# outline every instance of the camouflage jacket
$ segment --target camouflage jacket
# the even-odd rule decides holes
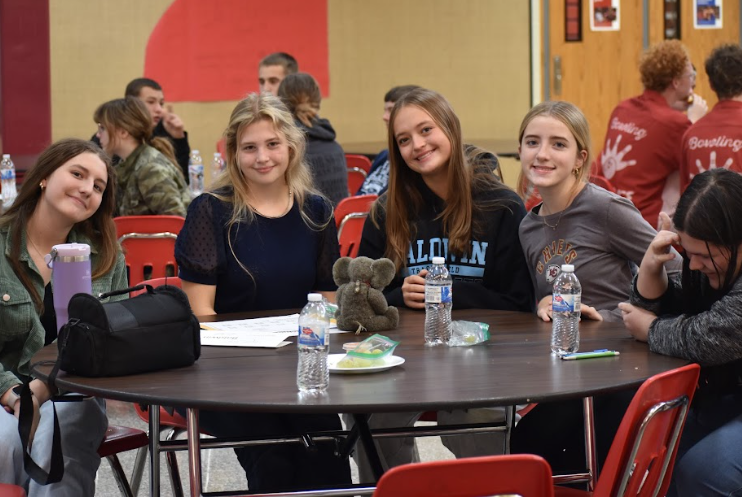
[[[167,157],[154,148],[146,144],[142,144],[124,161],[116,166],[118,184],[117,195],[118,215],[124,216],[133,215],[176,215],[185,217],[187,208],[191,200],[191,196],[182,173]]]

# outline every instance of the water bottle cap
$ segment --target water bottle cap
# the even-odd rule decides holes
[[[214,152],[214,157],[217,158],[221,158],[221,153],[219,152]]]
[[[309,302],[313,302],[322,301],[322,295],[318,293],[312,293],[308,294],[307,298]]]
[[[73,243],[54,245],[53,248],[59,256],[90,256],[90,248],[89,244]]]
[[[437,265],[441,265],[445,264],[445,258],[443,257],[433,257],[432,259],[432,263]]]
[[[198,155],[199,154],[199,150],[194,149],[190,152],[194,155]]]
[[[564,272],[574,272],[574,265],[570,264],[563,264],[561,267],[561,271]]]
[[[10,159],[10,154],[3,154],[2,157],[4,159]]]

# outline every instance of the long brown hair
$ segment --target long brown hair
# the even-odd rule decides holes
[[[470,250],[471,233],[479,231],[475,219],[475,211],[507,207],[507,202],[472,198],[475,193],[509,188],[498,181],[490,168],[473,162],[464,149],[460,121],[447,100],[437,92],[419,87],[405,94],[395,103],[390,116],[388,131],[390,170],[388,190],[382,198],[374,204],[371,217],[377,227],[381,211],[385,211],[387,243],[385,256],[393,261],[398,271],[404,267],[410,242],[415,235],[415,221],[425,205],[419,187],[422,177],[406,165],[395,138],[394,124],[397,115],[403,107],[413,105],[426,112],[443,132],[451,145],[451,154],[447,167],[447,193],[444,211],[437,216],[442,220],[443,230],[448,238],[448,251],[457,256],[462,256]]]
[[[277,92],[278,97],[284,102],[293,115],[307,127],[312,127],[312,122],[318,115],[321,103],[321,95],[319,86],[317,82],[310,74],[304,73],[298,73],[287,75],[281,83]]]
[[[94,113],[94,120],[105,128],[109,136],[109,140],[115,140],[115,130],[120,129],[127,131],[139,144],[145,143],[155,148],[169,159],[173,164],[177,166],[173,144],[166,138],[152,136],[152,119],[144,103],[137,97],[130,97],[112,100],[100,105]],[[180,167],[175,167],[178,171],[182,173]]]
[[[76,224],[74,228],[89,239],[98,253],[96,266],[92,268],[92,278],[94,279],[111,271],[116,263],[119,252],[113,216],[115,205],[115,196],[116,178],[109,156],[92,142],[76,139],[63,139],[51,145],[40,155],[35,164],[27,173],[19,193],[12,205],[0,218],[0,228],[10,227],[11,241],[9,260],[14,271],[31,296],[39,313],[43,310],[42,298],[35,289],[30,279],[22,268],[19,258],[22,249],[21,245],[27,224],[35,210],[41,195],[40,183],[47,178],[62,165],[75,157],[84,153],[94,154],[105,163],[108,176],[107,184],[102,196],[101,204],[91,217]]]

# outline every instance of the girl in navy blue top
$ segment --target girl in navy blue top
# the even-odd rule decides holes
[[[268,94],[251,94],[234,108],[226,134],[226,169],[212,190],[195,199],[189,208],[184,227],[178,237],[175,251],[184,290],[196,315],[302,307],[306,302],[307,294],[314,291],[335,291],[331,268],[339,254],[333,211],[329,201],[314,191],[309,171],[304,160],[305,137],[280,99]],[[318,444],[317,452],[310,452],[298,444],[277,444],[266,446],[234,449],[246,473],[251,494],[350,483],[349,460],[334,456],[332,445]],[[336,414],[302,415],[201,411],[201,428],[218,437],[295,437],[308,432],[342,429]]]

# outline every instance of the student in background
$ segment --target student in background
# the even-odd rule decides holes
[[[693,92],[696,80],[696,73],[686,49],[679,40],[667,40],[650,47],[641,57],[639,66],[644,92],[640,95],[621,102],[611,114],[602,152],[596,160],[603,176],[615,186],[619,194],[626,197],[633,202],[650,225],[657,228],[659,211],[673,209],[679,196],[679,172],[681,161],[681,142],[683,134],[691,124],[705,114],[707,107],[705,100]]]
[[[357,195],[374,194],[379,195],[387,189],[390,165],[389,158],[389,149],[384,149],[375,157],[368,175],[358,191],[353,193]],[[415,85],[404,85],[394,87],[387,92],[384,97],[384,110],[382,118],[388,131],[390,114],[395,103],[402,96],[410,91],[421,87]]]
[[[278,89],[284,78],[290,74],[296,74],[299,70],[298,63],[294,57],[287,53],[283,52],[276,52],[265,57],[260,61],[258,71],[259,88],[260,92],[270,93],[277,96]]]
[[[328,200],[313,190],[309,171],[304,159],[305,137],[285,105],[276,96],[262,93],[249,95],[234,108],[226,132],[226,170],[209,192],[202,194],[193,201],[176,243],[175,254],[183,286],[195,314],[202,315],[303,307],[310,291],[335,292],[331,268],[340,255],[332,208]],[[350,483],[349,461],[334,456],[334,445],[319,443],[314,451],[297,444],[280,444],[234,449],[246,473],[250,492],[255,493],[312,488]],[[200,426],[215,436],[268,437],[299,436],[307,432],[342,429],[338,414],[301,414],[200,411]]]
[[[682,140],[681,183],[681,191],[685,190],[694,176],[708,170],[722,168],[742,173],[742,48],[737,44],[727,44],[714,49],[704,64],[711,88],[717,95],[719,101],[710,112],[693,124],[685,133]]]
[[[420,88],[404,93],[391,110],[388,133],[391,166],[388,189],[375,203],[364,228],[358,255],[373,258],[387,257],[395,263],[398,276],[384,291],[389,304],[424,311],[425,276],[433,256],[443,256],[453,276],[453,309],[477,308],[522,311],[533,311],[534,298],[526,263],[516,232],[526,212],[519,197],[499,181],[488,165],[471,161],[464,151],[460,122],[447,100],[436,92]],[[470,456],[496,452],[502,446],[500,433],[487,435],[444,437],[444,443],[458,456]],[[389,466],[417,460],[414,439],[379,439],[378,444]],[[465,413],[460,411],[438,413],[439,424],[505,420],[503,409],[472,409]],[[372,427],[411,426],[421,413],[376,414],[370,419]],[[359,452],[359,471],[364,482],[368,480],[370,472]]]
[[[123,160],[116,167],[118,186],[116,198],[119,215],[173,215],[184,216],[191,199],[183,174],[175,164],[172,144],[162,137],[152,137],[150,130],[150,117],[144,104],[138,98],[128,97],[124,99],[113,100],[99,106],[94,113],[94,120],[98,125],[97,136],[105,151],[111,155],[115,154]]]
[[[48,485],[39,485],[26,474],[17,420],[21,411],[17,388],[24,382],[29,381],[34,407],[40,417],[30,453],[37,464],[48,471],[55,422],[50,387],[41,380],[31,378],[31,359],[40,349],[56,340],[58,326],[53,304],[52,272],[44,259],[54,245],[66,243],[84,243],[91,246],[92,291],[96,294],[127,288],[127,279],[124,258],[118,245],[113,221],[115,180],[109,157],[90,141],[67,139],[55,143],[42,152],[33,168],[29,170],[15,202],[0,218],[0,278],[3,293],[9,298],[0,308],[0,460],[0,482],[23,486],[29,497],[94,497],[95,479],[100,460],[97,450],[105,435],[108,423],[103,399],[89,398],[80,402],[58,402],[56,407],[64,461],[64,476],[60,482]],[[109,300],[120,300],[128,297],[122,294]]]
[[[309,166],[316,188],[336,205],[341,200],[348,196],[348,174],[344,151],[335,139],[336,134],[329,120],[319,117],[321,98],[320,89],[316,81],[311,75],[304,73],[295,73],[287,76],[281,83],[277,94],[293,114],[298,127],[303,130],[306,136],[306,160]]]
[[[184,177],[188,180],[188,167],[190,152],[190,147],[188,141],[188,135],[184,128],[184,124],[180,117],[172,112],[172,106],[165,106],[164,94],[161,86],[154,80],[147,78],[138,78],[131,81],[126,87],[124,97],[132,97],[137,98],[145,104],[151,118],[152,126],[151,134],[153,138],[160,137],[169,140],[174,148],[174,155],[176,163],[184,173]],[[92,140],[100,146],[99,138],[95,134]],[[120,158],[114,157],[114,166],[119,162]]]
[[[631,290],[631,303],[620,304],[627,329],[639,340],[648,342],[650,351],[699,363],[702,367],[698,389],[687,417],[678,450],[669,496],[738,496],[742,485],[742,326],[742,279],[740,275],[742,264],[742,175],[719,168],[696,175],[681,197],[671,221],[665,213],[661,213],[661,229],[647,251]],[[682,277],[668,275],[667,264],[678,259],[669,249],[674,244],[684,248]]]

